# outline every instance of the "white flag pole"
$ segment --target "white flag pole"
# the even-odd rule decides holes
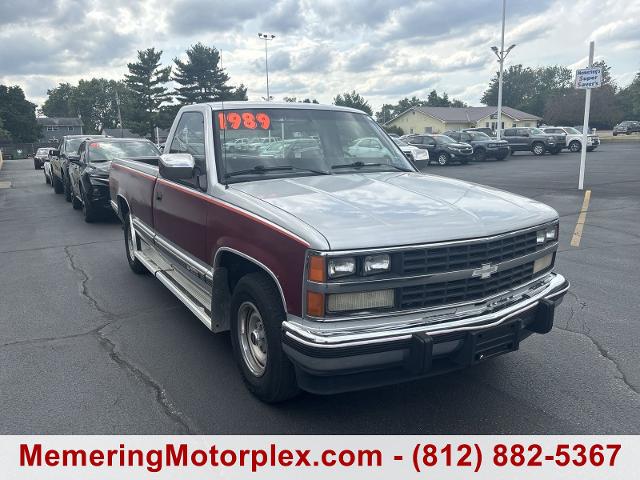
[[[591,88],[587,88],[585,96],[585,105],[583,129],[579,176],[579,183],[578,187],[580,191],[584,189],[584,180],[587,148],[588,130],[589,118],[590,112]],[[590,46],[588,67],[593,67],[594,51],[594,41],[590,41]]]

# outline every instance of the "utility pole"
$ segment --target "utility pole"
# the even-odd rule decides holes
[[[506,10],[506,0],[503,0],[502,16],[501,46],[499,52],[497,47],[493,46],[491,48],[497,56],[500,67],[499,71],[498,88],[497,124],[497,139],[501,140],[502,118],[502,102],[503,80],[504,60],[509,53],[516,45],[512,45],[505,51],[504,47],[505,43],[505,32]]]
[[[583,128],[582,143],[580,164],[579,177],[579,190],[584,190],[584,181],[588,135],[588,130],[590,111],[591,88],[586,88]],[[594,41],[591,41],[590,44],[588,65],[588,69],[593,66],[594,54]]]
[[[119,96],[117,91],[116,89],[115,94],[116,101],[118,113],[118,120],[120,125],[121,133],[121,139],[123,136],[123,127],[121,114],[120,105],[120,101]]]
[[[265,61],[266,83],[266,101],[270,101],[271,97],[270,98],[269,84],[268,61],[268,42],[274,39],[276,35],[263,33],[258,33],[258,38],[265,40]]]

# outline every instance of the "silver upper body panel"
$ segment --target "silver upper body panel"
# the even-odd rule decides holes
[[[496,235],[554,221],[559,217],[555,210],[543,204],[527,198],[481,185],[443,177],[418,173],[381,172],[377,173],[359,173],[275,179],[232,184],[228,190],[241,192],[251,197],[264,208],[270,208],[281,226],[303,236],[300,230],[304,225],[317,231],[326,241],[325,245],[311,243],[311,248],[337,250],[366,249],[468,239]]]

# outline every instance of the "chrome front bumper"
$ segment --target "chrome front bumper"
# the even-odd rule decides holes
[[[312,325],[297,317],[290,317],[283,324],[282,348],[295,367],[298,384],[304,390],[321,394],[330,394],[391,384],[454,371],[518,349],[520,342],[533,333],[548,333],[553,325],[555,308],[569,289],[569,282],[560,275],[551,273],[542,278],[476,306],[477,311],[484,309],[483,313],[474,313],[468,306],[459,313],[453,308],[364,320],[357,325],[352,322],[346,325],[316,322]]]
[[[376,319],[358,320],[330,323],[314,322],[290,315],[282,325],[283,334],[290,339],[304,345],[325,348],[333,348],[403,340],[418,332],[423,332],[433,336],[461,331],[492,327],[537,306],[541,300],[546,299],[559,303],[569,288],[569,283],[561,274],[551,273],[526,285],[492,298],[482,304],[462,307],[445,307],[423,312],[381,317]]]

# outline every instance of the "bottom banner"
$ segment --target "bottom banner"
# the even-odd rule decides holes
[[[3,479],[107,479],[168,478],[193,479],[207,478],[244,479],[250,478],[307,479],[345,478],[352,479],[500,479],[504,480],[543,479],[639,479],[640,436],[216,436],[0,436],[0,469]]]

